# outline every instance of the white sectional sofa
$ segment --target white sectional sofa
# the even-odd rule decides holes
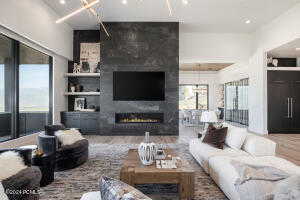
[[[230,200],[242,200],[235,188],[234,184],[239,175],[231,164],[231,160],[237,160],[249,164],[268,166],[272,166],[291,174],[300,174],[300,167],[284,159],[275,156],[276,150],[276,143],[266,138],[249,133],[244,129],[226,124],[223,126],[228,127],[228,133],[226,139],[225,146],[223,150],[215,148],[207,144],[203,143],[201,139],[194,139],[190,141],[189,148],[190,152],[197,161],[202,167],[206,173],[210,175],[211,177],[224,193]]]

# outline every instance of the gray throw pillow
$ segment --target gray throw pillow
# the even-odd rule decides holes
[[[104,176],[103,175],[100,181],[100,191],[102,200],[152,200],[138,190],[131,186],[118,180]]]

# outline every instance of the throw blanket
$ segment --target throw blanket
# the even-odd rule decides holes
[[[5,190],[1,182],[0,183],[0,199],[3,200],[9,200],[5,192]]]
[[[265,166],[256,166],[243,163],[232,160],[231,163],[239,174],[239,178],[235,181],[235,186],[242,200],[273,200],[274,196],[273,192],[275,188],[277,182],[285,179],[290,177],[290,175],[283,171],[273,167]]]

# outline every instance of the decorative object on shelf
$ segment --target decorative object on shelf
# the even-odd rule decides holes
[[[76,63],[74,63],[73,72],[74,73],[80,73],[81,71],[81,65]]]
[[[74,111],[81,111],[85,109],[85,107],[86,99],[84,98],[75,98],[74,105]]]
[[[69,83],[69,91],[73,93],[73,91],[74,93],[76,89],[74,84],[73,83]]]
[[[83,90],[83,86],[79,84],[76,84],[75,87],[75,92],[82,92]]]
[[[203,113],[202,111],[201,118],[201,122],[204,122],[205,124],[204,131],[208,130],[209,127],[213,126],[214,123],[218,122],[217,113],[216,115],[215,111],[204,111]]]
[[[145,142],[144,142],[139,145],[138,152],[140,159],[143,165],[149,165],[153,164],[154,160],[155,160],[156,152],[157,148],[155,143],[150,143],[149,134],[149,132],[145,132]]]
[[[97,65],[97,66],[94,71],[96,73],[100,73],[101,71],[101,67],[100,69],[101,65],[99,61]]]
[[[89,63],[89,72],[95,72],[98,66],[98,63],[100,63],[100,43],[81,43],[80,46],[80,60],[82,63],[87,62]]]
[[[84,59],[86,60],[82,62],[82,66],[81,71],[83,73],[90,73],[91,71],[90,66],[87,60],[89,59]]]
[[[272,64],[276,67],[278,67],[278,59],[273,59],[272,62]]]

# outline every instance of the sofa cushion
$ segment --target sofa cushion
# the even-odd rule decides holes
[[[236,127],[228,124],[224,124],[224,127],[228,127],[228,129],[225,144],[226,144],[230,147],[237,150],[241,149],[242,146],[245,140],[248,133],[246,129],[244,128]]]
[[[16,174],[27,167],[24,163],[23,159],[20,156],[17,152],[13,151],[6,151],[8,152],[1,153],[0,156],[0,169],[1,167],[0,174],[0,181],[8,178]]]
[[[103,176],[100,181],[100,191],[102,200],[151,200],[151,199],[133,187],[128,185],[127,184],[115,179],[104,176]]]
[[[275,156],[276,152],[276,143],[266,138],[252,134],[248,134],[246,137],[245,141],[242,148],[245,151],[254,156]]]
[[[220,149],[223,149],[223,145],[224,146],[227,133],[227,127],[223,128],[217,129],[216,128],[212,129],[210,129],[203,139],[202,142],[210,145],[213,147]]]
[[[248,153],[240,150],[236,150],[228,147],[229,146],[224,146],[224,149],[218,149],[211,146],[202,142],[201,141],[200,139],[196,138],[197,139],[192,139],[189,144],[189,150],[190,152],[197,161],[202,167],[206,173],[209,173],[209,160],[211,157],[218,156],[234,156],[232,157],[239,156],[245,156],[249,155]]]
[[[79,131],[74,129],[75,130],[69,129],[71,130],[62,130],[55,132],[55,135],[58,139],[61,144],[61,146],[71,145],[83,139],[84,139]]]
[[[283,171],[289,174],[300,174],[300,168],[294,164],[284,159],[278,157],[272,156],[255,157],[251,156],[240,156],[236,157],[220,156],[212,157],[209,161],[209,167],[210,165],[209,172],[211,177],[215,182],[222,190],[226,196],[230,199],[238,200],[242,200],[236,190],[234,184],[239,177],[238,173],[232,165],[231,162],[233,160],[237,160],[237,161],[249,164],[263,166],[271,166]]]
[[[83,195],[80,200],[101,200],[101,195],[99,191],[97,192],[91,192],[83,194]]]

